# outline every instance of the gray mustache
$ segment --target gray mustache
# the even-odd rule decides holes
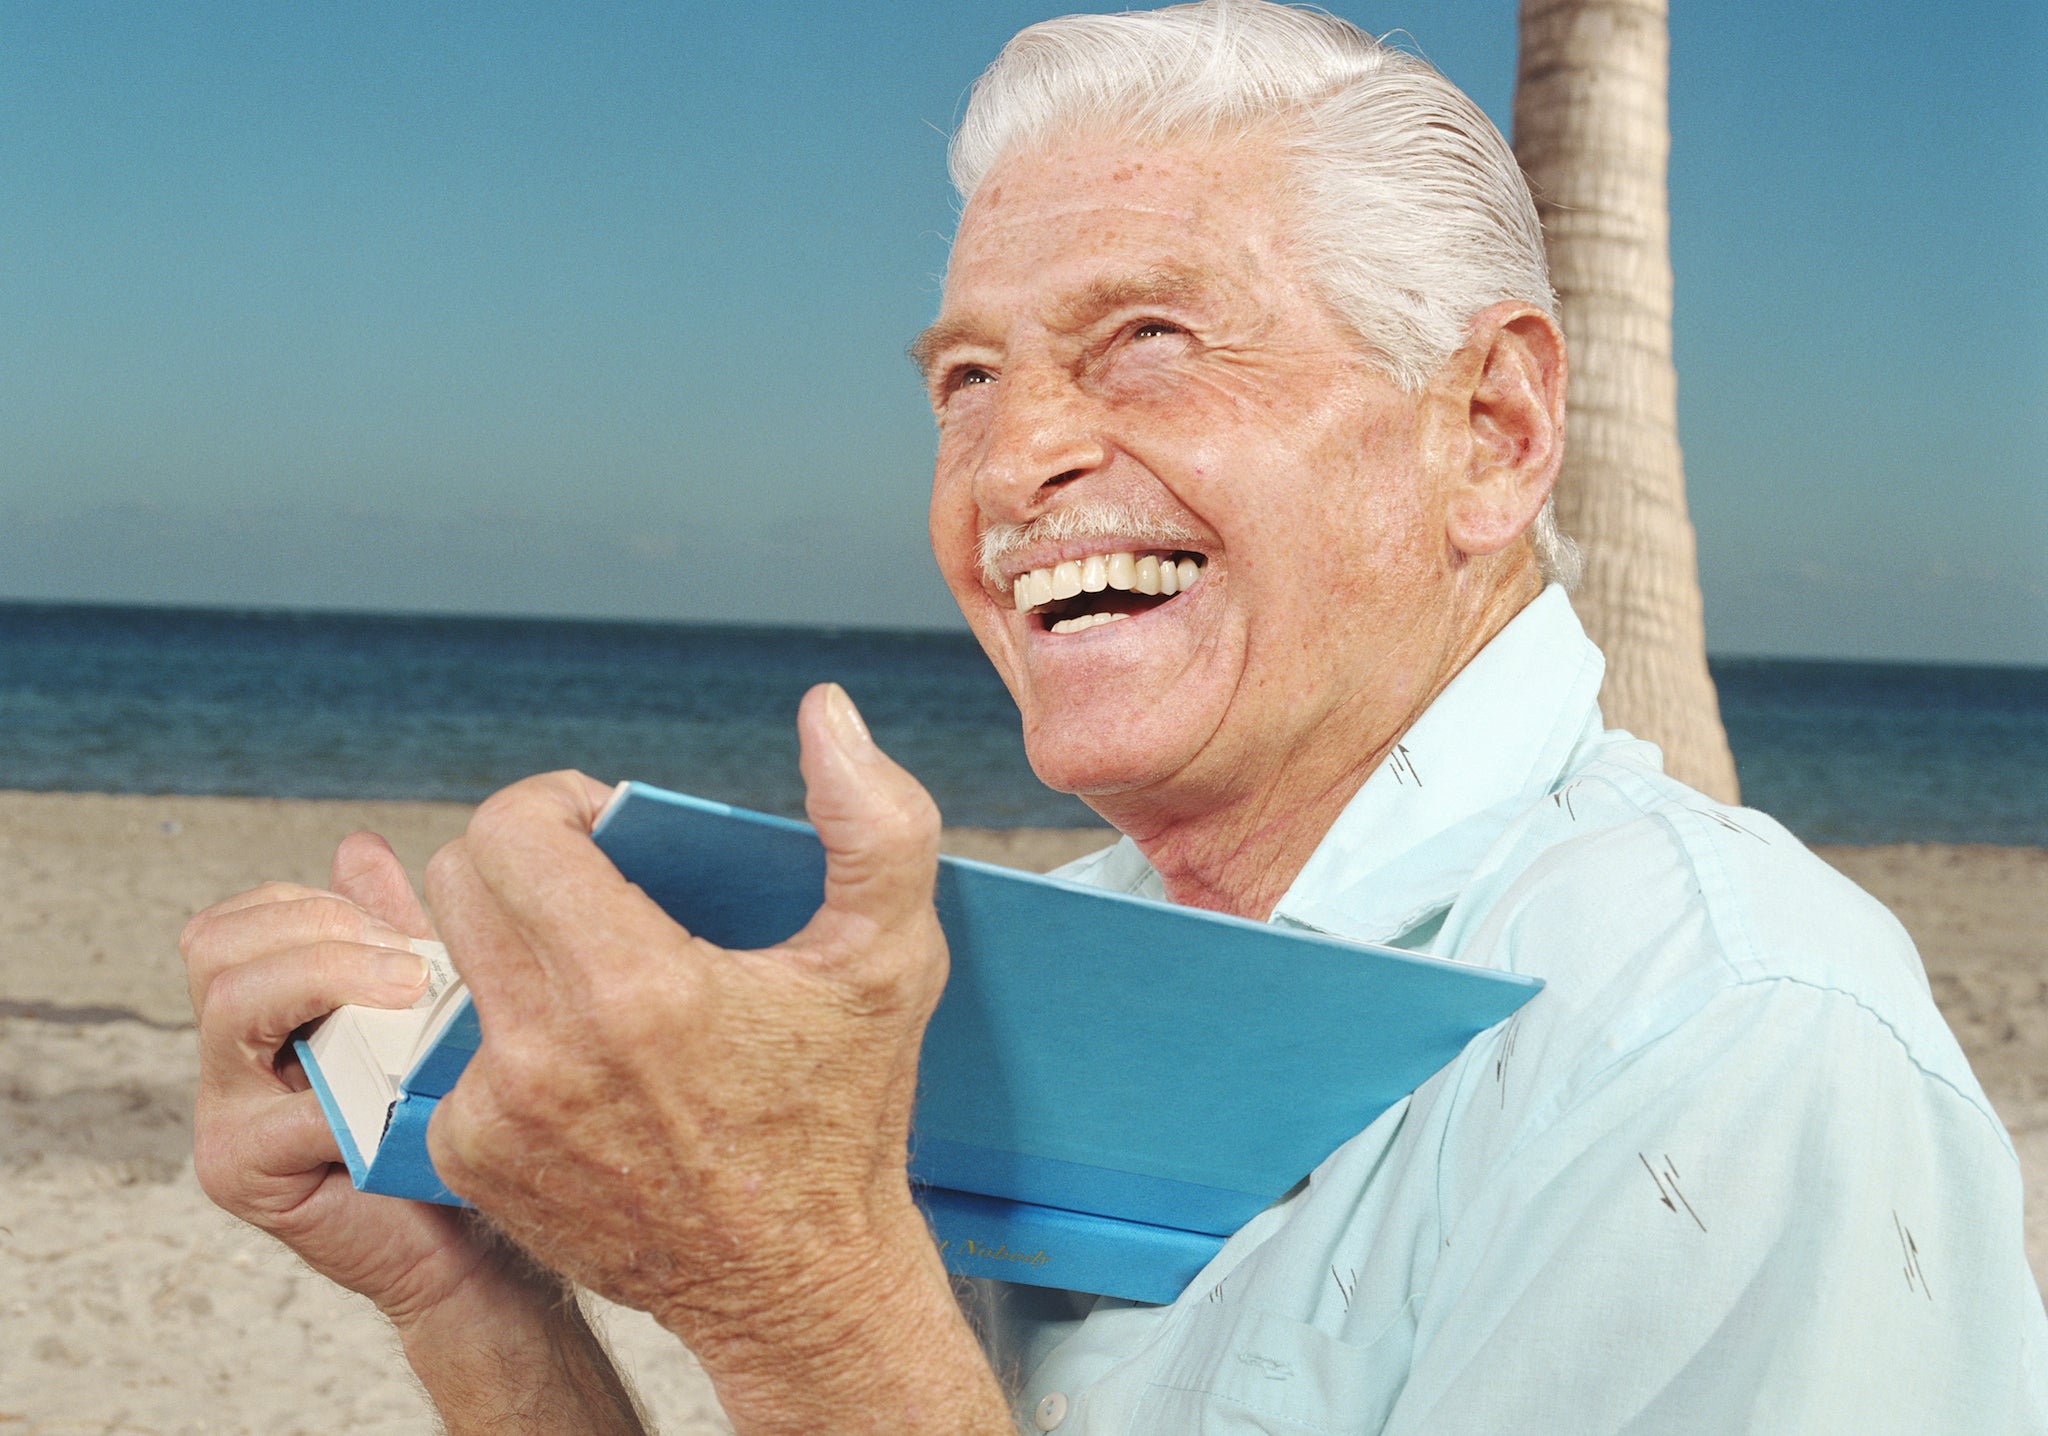
[[[1023,524],[995,524],[983,532],[979,544],[979,563],[983,584],[992,589],[1004,586],[1003,568],[1009,557],[1027,548],[1082,539],[1104,538],[1121,540],[1128,549],[1191,547],[1201,536],[1187,525],[1116,502],[1099,502],[1060,508]]]

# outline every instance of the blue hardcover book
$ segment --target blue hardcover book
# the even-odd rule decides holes
[[[917,1193],[948,1271],[958,1274],[1076,1290],[1159,1304],[1172,1303],[1225,1244],[1221,1236],[925,1186]]]
[[[363,1190],[452,1204],[460,1201],[439,1179],[426,1155],[426,1128],[437,1100],[454,1086],[481,1038],[474,1010],[440,943],[415,939],[411,948],[429,961],[429,989],[411,1009],[396,1011],[356,1006],[344,1006],[297,1037],[293,1044],[340,1148],[354,1185]]]
[[[923,1043],[911,1169],[950,1270],[1152,1301],[1170,1300],[1239,1226],[1538,990],[1537,980],[1110,892],[948,856],[941,860],[936,899],[951,952],[951,977]],[[810,826],[637,784],[623,784],[593,834],[620,871],[689,930],[725,948],[763,948],[792,936],[813,914],[823,892],[824,852]],[[412,1127],[413,1112],[452,1085],[451,1060],[428,1045],[393,1086],[386,1146]],[[450,1201],[423,1156],[388,1163],[381,1149],[350,1172],[365,1189]],[[473,1014],[452,1042],[475,1048]]]

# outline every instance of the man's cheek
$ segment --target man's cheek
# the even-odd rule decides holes
[[[934,557],[942,577],[963,609],[979,591],[978,537],[974,506],[946,488],[935,488],[929,519],[928,533]]]

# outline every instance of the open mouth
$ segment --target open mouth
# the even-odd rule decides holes
[[[1013,600],[1017,611],[1031,615],[1044,630],[1057,634],[1073,633],[1126,618],[1162,605],[1198,582],[1206,566],[1202,555],[1186,551],[1137,553],[1127,552],[1092,555],[1019,574],[1013,582]]]

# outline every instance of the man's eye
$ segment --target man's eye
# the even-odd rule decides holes
[[[1136,325],[1131,332],[1132,339],[1144,339],[1179,334],[1184,332],[1180,327],[1166,321],[1156,320],[1145,320]]]
[[[948,393],[971,386],[993,383],[996,376],[990,371],[981,367],[967,366],[954,371],[948,375],[944,387]]]

